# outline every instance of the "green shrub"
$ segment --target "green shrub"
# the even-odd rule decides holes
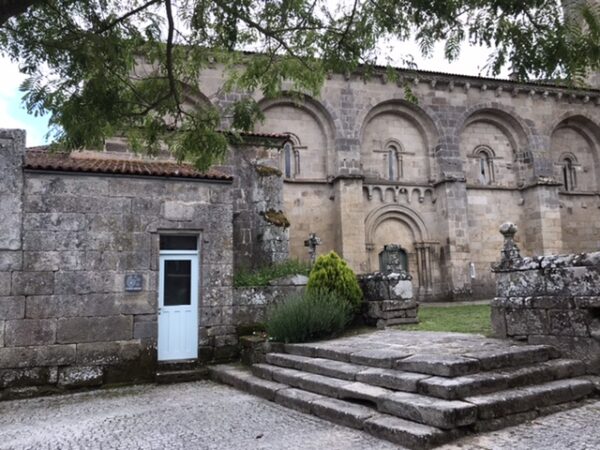
[[[289,260],[279,264],[277,264],[260,268],[253,271],[241,271],[235,274],[233,282],[235,287],[244,287],[267,286],[272,280],[290,275],[300,274],[303,275],[308,275],[310,271],[310,265],[306,262],[295,260]]]
[[[353,311],[349,304],[334,293],[327,291],[314,290],[303,295],[292,296],[283,303],[276,306],[269,312],[266,327],[270,338],[276,341],[293,343],[309,341],[334,336],[344,330],[351,320],[353,315]]]
[[[320,256],[316,261],[310,273],[307,288],[307,292],[318,291],[327,291],[335,293],[338,297],[348,302],[355,312],[359,309],[362,301],[363,296],[355,274],[345,261],[332,251],[329,254]]]

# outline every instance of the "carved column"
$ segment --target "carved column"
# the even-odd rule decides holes
[[[419,284],[419,298],[426,297],[433,295],[433,282],[432,259],[432,248],[434,244],[433,242],[418,242],[414,244],[416,250],[417,260],[417,268]]]

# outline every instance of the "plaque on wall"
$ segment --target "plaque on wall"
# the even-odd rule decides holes
[[[143,274],[126,274],[125,279],[125,292],[138,292],[143,290]]]

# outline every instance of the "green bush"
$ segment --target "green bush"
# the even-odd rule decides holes
[[[363,296],[355,274],[345,261],[332,251],[329,254],[320,256],[316,261],[310,273],[307,288],[307,292],[318,291],[328,291],[334,293],[340,298],[348,302],[354,311],[359,311]]]
[[[299,274],[304,275],[308,275],[310,271],[310,265],[306,262],[295,260],[289,260],[282,263],[264,267],[251,271],[241,271],[235,274],[233,282],[235,287],[244,287],[267,286],[272,280],[290,275],[294,275]]]
[[[353,317],[353,311],[350,305],[334,293],[327,291],[314,290],[303,295],[292,296],[283,303],[276,306],[269,312],[266,328],[270,338],[276,341],[293,343],[310,341],[334,336],[344,330]]]

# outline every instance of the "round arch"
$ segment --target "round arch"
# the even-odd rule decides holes
[[[437,144],[440,134],[438,127],[430,115],[423,109],[419,106],[402,99],[393,99],[384,101],[376,105],[369,110],[361,117],[356,122],[361,124],[359,135],[359,139],[362,145],[364,138],[365,130],[368,124],[376,117],[382,114],[390,113],[399,115],[411,122],[419,131],[424,139],[426,147],[430,150]]]
[[[531,137],[537,133],[534,129],[530,128],[522,118],[512,109],[503,105],[497,104],[491,105],[485,104],[471,107],[465,112],[457,123],[455,134],[458,138],[467,127],[476,122],[481,122],[493,124],[501,130],[507,137],[511,143],[514,152],[522,152],[526,150],[530,150],[532,140]]]
[[[374,243],[375,232],[380,224],[387,220],[393,219],[402,222],[408,226],[415,238],[415,242],[430,241],[429,234],[426,224],[423,219],[413,210],[403,205],[394,204],[392,205],[385,205],[372,211],[367,216],[365,220],[365,225],[366,241],[367,245]]]
[[[258,105],[265,115],[270,109],[280,107],[288,107],[300,110],[311,118],[315,123],[324,138],[325,166],[324,171],[325,175],[332,175],[335,171],[335,139],[337,132],[335,122],[329,110],[321,103],[308,95],[291,92],[284,92],[281,96],[274,98],[264,98],[258,101]],[[296,139],[296,145],[306,145],[307,137],[298,133],[294,135]],[[284,132],[289,133],[289,130],[268,130],[275,132]]]
[[[556,132],[562,130],[569,129],[574,131],[582,137],[589,146],[594,167],[593,175],[596,190],[598,182],[596,178],[600,169],[600,126],[591,118],[585,114],[577,113],[566,113],[553,123],[551,129],[549,129],[550,143],[550,147],[552,150]],[[569,156],[572,161],[576,163],[584,156],[573,153],[570,149],[562,149],[558,158],[563,160],[564,156]],[[555,160],[557,155],[550,155],[554,163],[559,163]]]

